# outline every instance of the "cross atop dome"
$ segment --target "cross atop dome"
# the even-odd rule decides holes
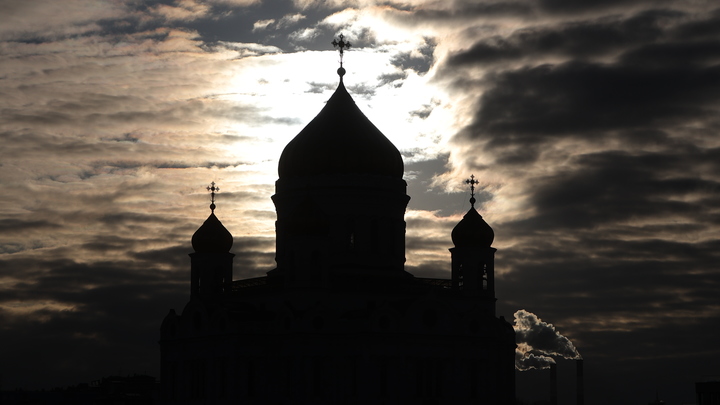
[[[214,214],[215,204],[215,194],[220,190],[213,181],[206,189],[210,192],[211,200],[210,208],[212,212],[200,228],[192,235],[192,245],[195,252],[205,254],[209,253],[216,254],[224,254],[229,253],[233,243],[233,239],[232,234],[228,231]]]
[[[343,62],[344,50],[350,48],[352,44],[348,41],[344,41],[344,34],[339,34],[339,42],[336,38],[331,42],[334,47],[339,49],[340,57],[340,67],[337,71],[338,75],[340,76],[341,82],[344,75],[346,71],[343,67]]]
[[[474,178],[474,175],[470,175],[470,179],[465,180],[465,183],[470,185],[471,195],[471,197],[470,202],[472,207],[474,208],[474,203],[477,201],[474,197],[475,193],[474,192],[476,183],[477,184],[479,184],[479,181]]]
[[[211,192],[211,203],[210,208],[212,213],[217,206],[214,204],[215,198],[215,193],[219,191],[219,187],[216,187],[216,183],[213,181],[210,186],[206,187],[207,190]]]
[[[342,69],[343,58],[345,49],[349,49],[351,47],[351,43],[349,41],[345,41],[344,39],[344,35],[343,34],[339,34],[339,41],[335,38],[332,42],[332,44],[335,48],[339,48],[340,58],[340,66]]]
[[[402,155],[392,143],[360,110],[343,84],[344,67],[337,70],[340,77],[338,87],[317,116],[292,140],[287,144],[280,157],[278,164],[278,173],[281,180],[311,176],[348,174],[376,175],[392,177],[402,181],[403,171]],[[351,44],[341,35],[331,43],[340,49],[341,55]]]

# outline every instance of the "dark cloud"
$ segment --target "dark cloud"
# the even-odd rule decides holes
[[[103,140],[119,142],[126,142],[135,143],[139,142],[139,138],[136,137],[129,133],[125,133],[122,137],[112,138],[103,139]]]
[[[446,260],[440,260],[436,261],[428,261],[418,265],[406,265],[405,270],[416,277],[425,278],[433,278],[448,279],[450,276],[450,269]],[[413,250],[413,247],[409,248]],[[433,248],[439,248],[438,246]]]
[[[364,98],[368,100],[373,96],[374,96],[376,92],[376,87],[372,86],[365,83],[355,85],[347,86],[349,92],[355,96]]]
[[[555,310],[562,310],[562,305],[571,304],[579,314],[585,311],[598,312],[623,312],[641,314],[647,311],[658,314],[672,310],[671,305],[694,305],[698,302],[709,303],[720,274],[712,264],[718,260],[717,241],[690,242],[665,240],[654,238],[627,240],[613,238],[606,233],[587,231],[569,236],[548,233],[542,236],[547,242],[538,242],[531,247],[524,244],[520,247],[498,251],[498,262],[502,261],[511,271],[503,275],[504,283],[529,283],[523,286],[517,285],[517,297],[522,297],[521,292],[543,297],[554,302]],[[594,297],[613,296],[615,300],[605,302],[603,306],[593,309]],[[568,287],[569,282],[572,286],[572,291],[583,292],[575,296],[561,289]],[[587,262],[587,255],[593,255],[595,259]],[[499,231],[505,231],[505,227],[499,227]]]
[[[401,9],[396,9],[391,17],[401,23],[410,24],[417,24],[423,22],[432,22],[438,24],[455,24],[467,20],[476,20],[485,17],[491,18],[508,17],[524,17],[533,15],[537,10],[531,3],[524,1],[484,1],[480,2],[472,0],[463,0],[450,3],[445,3],[425,4],[421,7],[414,8],[412,13],[408,13]]]
[[[60,228],[60,225],[46,220],[24,220],[16,218],[7,218],[3,219],[0,219],[0,232],[7,235],[8,234],[18,232],[25,232],[31,230],[50,230]]]
[[[675,30],[673,33],[677,40],[697,40],[716,39],[720,33],[720,7],[705,13],[702,18],[694,19],[686,22]]]
[[[712,367],[692,359],[713,358],[719,354],[711,348],[713,336],[707,329],[716,327],[720,315],[714,302],[717,289],[720,284],[720,274],[716,269],[718,242],[714,241],[699,243],[668,242],[660,240],[628,241],[618,240],[597,231],[582,233],[549,235],[532,239],[533,247],[526,243],[511,248],[499,250],[497,262],[514,269],[498,281],[499,311],[507,313],[526,304],[561,328],[575,344],[596,372],[608,368],[615,369],[618,365],[651,374],[657,382],[648,383],[648,390],[663,389],[663,397],[692,398],[693,382],[702,380],[702,374],[712,374]],[[596,378],[587,379],[588,392],[593,392],[593,399],[621,397],[623,392],[642,393],[637,388],[615,387],[605,394]],[[646,371],[651,362],[665,371],[671,362],[684,371],[679,374]],[[629,379],[638,385],[642,379],[627,370],[620,379]]]
[[[513,270],[502,275],[502,283],[498,282],[504,296],[512,296],[513,303],[506,303],[510,308],[527,304],[544,313],[546,318],[552,314],[555,324],[582,324],[571,328],[575,337],[580,337],[580,348],[592,344],[599,349],[603,345],[602,340],[593,338],[593,333],[618,333],[639,328],[664,328],[667,323],[701,325],[704,318],[716,318],[718,314],[712,303],[716,289],[720,282],[720,274],[714,266],[718,259],[718,241],[696,242],[667,241],[656,238],[625,240],[613,238],[606,233],[590,231],[583,233],[544,235],[545,244],[535,237],[533,246],[524,245],[499,251],[497,261]],[[682,352],[683,348],[676,348],[674,352]]]
[[[184,272],[162,271],[149,267],[139,267],[133,261],[84,264],[69,259],[37,261],[5,257],[1,264],[5,275],[17,275],[23,281],[14,283],[14,288],[5,290],[0,301],[20,312],[11,312],[6,309],[0,312],[3,326],[0,331],[4,344],[2,348],[3,370],[13,370],[12,375],[4,373],[4,382],[12,386],[23,383],[26,388],[42,387],[49,388],[45,384],[67,385],[96,378],[98,372],[112,374],[122,370],[126,372],[155,372],[156,330],[168,303],[181,304],[185,297]],[[23,312],[24,305],[31,305],[28,312]]]
[[[402,87],[402,80],[407,79],[407,74],[403,72],[397,72],[399,73],[384,74],[378,77],[379,86],[383,86],[389,84],[391,84],[396,87]]]
[[[291,24],[274,24],[269,30],[253,30],[255,21],[270,20],[281,21],[284,16],[298,12],[292,2],[287,0],[269,2],[261,1],[248,6],[241,6],[219,2],[212,5],[212,9],[206,18],[200,18],[183,24],[187,27],[198,31],[203,41],[207,43],[212,43],[218,41],[245,42],[254,42],[274,46],[285,50],[288,46],[288,35],[297,27]],[[317,22],[325,15],[326,11],[311,8],[300,11],[307,17],[303,21],[309,23]],[[305,45],[313,48],[316,44],[310,43]]]
[[[660,28],[670,21],[677,32],[683,29],[677,21],[684,15],[678,12],[655,11],[641,13],[625,20],[615,16],[611,22],[574,23],[560,28],[545,28],[539,31],[522,31],[514,33],[508,38],[495,38],[477,43],[467,51],[449,57],[448,68],[468,65],[472,66],[527,56],[528,50],[537,56],[549,53],[561,53],[573,59],[563,63],[495,70],[487,74],[483,82],[487,89],[482,95],[474,123],[465,130],[465,136],[487,138],[487,148],[498,153],[498,162],[509,164],[527,164],[535,161],[543,144],[564,137],[581,139],[585,141],[613,136],[619,131],[626,135],[647,139],[656,136],[659,142],[667,141],[666,131],[682,129],[690,121],[701,120],[714,127],[718,127],[717,110],[720,99],[720,67],[714,64],[720,57],[720,44],[715,41],[681,42]],[[585,60],[589,54],[596,56],[612,49],[621,53],[614,63],[598,63]]]
[[[469,188],[465,193],[453,192],[447,192],[441,185],[436,184],[437,176],[445,172],[448,168],[448,155],[441,155],[435,159],[427,160],[421,160],[405,164],[405,175],[408,186],[407,192],[411,199],[408,205],[408,209],[419,210],[436,211],[439,219],[460,213],[464,214],[470,207],[469,200]],[[478,190],[475,196],[479,208],[492,199],[492,194],[483,190]],[[456,185],[465,188],[464,179],[460,179]],[[422,228],[427,224],[416,223],[417,228]],[[411,221],[424,221],[424,219],[416,218]]]
[[[413,116],[417,117],[421,119],[425,119],[429,117],[432,112],[437,105],[438,104],[425,104],[422,108],[414,111],[409,112],[411,116]]]
[[[49,258],[42,261],[7,257],[0,260],[4,276],[15,278],[12,289],[6,289],[0,298],[0,303],[20,311],[27,305],[27,312],[0,311],[0,336],[5,344],[0,351],[3,358],[3,370],[13,370],[13,375],[4,374],[4,383],[11,387],[21,383],[26,388],[48,388],[48,382],[59,386],[97,379],[99,375],[137,372],[158,375],[157,344],[159,323],[170,307],[181,310],[188,297],[190,233],[186,245],[132,252],[130,245],[138,243],[137,238],[101,237],[81,248],[95,251],[124,253],[124,260],[83,263],[67,258],[53,260]],[[235,239],[235,266],[237,279],[262,275],[271,268],[257,266],[273,260],[274,238],[257,238],[241,237]]]
[[[494,228],[499,249],[496,256],[498,311],[507,314],[524,307],[557,325],[598,371],[622,366],[654,375],[655,383],[625,370],[616,378],[634,382],[605,391],[598,381],[587,382],[595,403],[613,402],[632,391],[641,402],[640,384],[648,390],[648,401],[659,386],[667,389],[666,401],[683,402],[692,398],[693,381],[700,381],[713,367],[692,368],[692,359],[717,358],[707,326],[719,323],[720,313],[713,302],[720,280],[717,231],[720,220],[716,209],[720,196],[718,136],[720,99],[720,51],[715,35],[719,12],[697,13],[674,2],[672,7],[643,7],[641,1],[633,11],[619,3],[579,2],[542,2],[540,8],[563,17],[554,23],[531,23],[511,32],[466,31],[473,41],[440,63],[440,72],[454,80],[456,92],[467,96],[476,91],[471,122],[453,140],[463,148],[449,160],[502,180],[499,194],[517,203]],[[661,371],[651,372],[642,365],[672,364],[687,373],[681,378]],[[546,366],[551,359],[530,351],[520,358],[530,362],[523,367]]]
[[[569,0],[542,0],[538,2],[541,9],[548,12],[561,14],[582,12],[587,11],[609,10],[618,9],[620,5],[624,8],[636,5],[650,4],[658,6],[665,4],[671,4],[671,1],[659,0],[654,1],[642,0],[581,0],[577,1]]]
[[[309,82],[308,84],[310,85],[310,89],[305,92],[310,93],[312,93],[321,94],[327,91],[332,91],[337,87],[335,84],[329,83],[321,83]]]
[[[450,67],[460,67],[470,65],[488,65],[521,59],[531,63],[544,56],[562,56],[576,60],[596,57],[614,52],[622,51],[635,46],[652,43],[667,36],[667,25],[677,23],[686,15],[682,12],[666,10],[654,10],[642,12],[629,18],[613,16],[596,19],[569,22],[551,26],[545,25],[517,30],[507,37],[493,36],[475,43],[467,50],[451,55],[447,61]]]
[[[607,66],[595,64],[572,62],[556,66],[549,65],[506,72],[495,75],[487,81],[494,85],[481,98],[482,107],[477,113],[475,124],[468,128],[468,136],[492,136],[490,146],[523,143],[531,146],[548,137],[576,136],[593,137],[611,130],[657,128],[677,125],[688,120],[701,119],[714,119],[715,111],[711,106],[720,100],[720,67],[695,68],[688,66],[680,68],[662,68],[656,65],[645,67],[619,65]]]
[[[614,151],[579,156],[573,159],[572,169],[545,179],[537,179],[527,188],[531,196],[530,202],[537,210],[537,214],[531,219],[515,222],[516,226],[546,231],[565,230],[581,228],[590,229],[620,221],[641,221],[653,218],[672,218],[676,221],[682,218],[705,228],[720,224],[720,216],[713,213],[712,203],[720,192],[720,183],[686,175],[692,168],[705,162],[709,170],[717,170],[718,149],[687,154],[654,153],[636,154]]]
[[[417,55],[409,52],[398,54],[391,59],[390,63],[402,70],[411,69],[421,74],[427,73],[430,69],[434,61],[433,53],[437,45],[436,39],[431,38],[425,38],[425,44],[417,49]]]
[[[274,221],[278,217],[275,211],[248,210],[247,210],[242,213],[248,217],[250,217],[256,219],[264,219]]]
[[[717,40],[711,41],[692,42],[694,43],[675,42],[649,45],[636,50],[627,52],[620,57],[620,62],[628,65],[641,66],[657,66],[676,67],[681,69],[685,66],[708,66],[715,67],[717,62],[720,57],[720,41]]]
[[[448,249],[454,247],[450,237],[450,233],[454,224],[448,223],[438,229],[445,235],[445,238],[435,238],[431,239],[424,236],[416,236],[410,235],[406,238],[405,245],[408,252],[408,257],[413,258],[413,252],[428,252],[426,251],[443,252],[449,259],[449,253],[445,253]],[[408,228],[416,228],[436,226],[436,221],[428,220],[413,219],[406,221]],[[442,267],[448,267],[446,262],[439,270],[446,270]],[[418,268],[430,268],[423,265],[418,265]]]

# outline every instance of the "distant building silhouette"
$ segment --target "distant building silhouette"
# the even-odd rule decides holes
[[[575,359],[575,382],[576,398],[575,405],[584,405],[584,359]],[[551,363],[549,368],[550,380],[550,398],[548,402],[551,405],[558,405],[558,388],[557,367],[557,363]]]
[[[697,405],[720,405],[720,380],[711,381],[697,382],[695,384],[696,387]]]
[[[127,405],[150,405],[157,402],[159,391],[158,383],[154,377],[138,374],[130,376],[112,376],[104,377],[89,384],[85,383],[63,388],[56,388],[52,390],[28,391],[22,390],[0,391],[0,404],[5,405],[114,405],[122,404]]]
[[[659,399],[659,396],[656,392],[656,396],[655,400],[652,401],[647,404],[649,405],[664,405],[665,403],[663,400]]]
[[[514,404],[515,333],[510,323],[495,314],[493,231],[472,206],[452,232],[451,279],[417,278],[405,271],[405,211],[408,201],[400,152],[360,111],[343,85],[344,68],[339,68],[340,84],[320,113],[286,147],[280,158],[274,203],[276,207],[277,267],[258,279],[232,280],[232,236],[213,212],[192,237],[190,299],[180,315],[172,309],[161,324],[162,394],[165,404],[212,404],[235,403],[258,404]]]

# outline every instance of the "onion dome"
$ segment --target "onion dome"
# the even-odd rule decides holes
[[[192,246],[196,253],[228,253],[233,245],[233,236],[223,225],[213,212],[196,232],[192,235]]]
[[[365,115],[361,112],[344,86],[342,79],[345,69],[341,67],[338,71],[341,77],[340,84],[323,109],[285,148],[279,160],[278,174],[281,179],[332,174],[364,174],[402,178],[404,169],[400,152]]]
[[[451,234],[452,241],[456,247],[468,247],[472,248],[485,247],[490,247],[494,239],[494,232],[490,226],[485,222],[480,214],[472,206],[460,222],[456,225]]]
[[[213,181],[210,186],[206,189],[211,192],[211,203],[210,207],[211,211],[210,215],[199,229],[192,235],[192,246],[196,253],[229,253],[233,243],[233,238],[231,234],[214,214],[215,204],[215,193],[220,190]]]

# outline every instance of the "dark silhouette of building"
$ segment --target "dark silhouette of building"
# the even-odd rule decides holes
[[[0,391],[0,404],[5,405],[132,405],[150,405],[157,402],[159,391],[158,383],[154,377],[138,374],[130,376],[112,376],[104,377],[89,384],[83,383],[63,388],[57,388],[50,390],[40,390],[28,391],[22,390]]]
[[[344,68],[339,68],[340,84],[321,112],[287,145],[280,158],[274,203],[276,207],[276,268],[259,278],[232,280],[232,236],[214,214],[214,189],[210,216],[192,237],[190,299],[180,315],[172,309],[161,324],[162,392],[165,403],[180,404],[209,403],[284,404],[514,404],[515,333],[510,323],[495,314],[493,231],[473,206],[452,231],[451,279],[418,278],[405,271],[405,209],[409,200],[403,175],[403,160],[398,150],[360,111],[343,85]]]
[[[699,405],[720,405],[720,379],[715,381],[695,382],[696,389],[697,403]]]
[[[659,399],[659,396],[656,392],[656,396],[655,400],[652,401],[647,404],[649,405],[664,405],[665,403],[663,400]]]
[[[575,359],[575,382],[576,398],[575,405],[584,405],[584,359]],[[557,367],[557,363],[551,363],[549,368],[550,378],[550,394],[549,405],[558,405],[558,388]]]

